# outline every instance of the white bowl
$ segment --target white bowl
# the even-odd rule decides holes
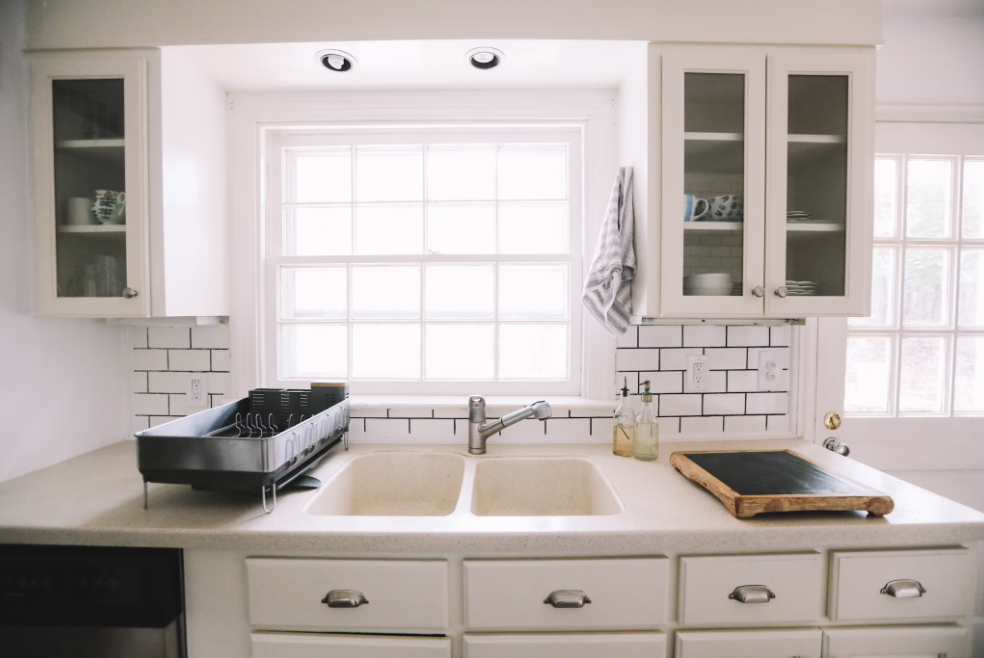
[[[724,285],[731,286],[733,282],[730,274],[726,273],[707,273],[685,276],[684,281],[685,286],[699,287],[716,286],[722,286]]]
[[[731,296],[734,288],[730,285],[718,286],[684,286],[684,294],[690,296]]]

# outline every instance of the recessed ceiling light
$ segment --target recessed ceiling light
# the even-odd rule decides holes
[[[466,53],[466,57],[472,66],[478,69],[486,70],[494,68],[500,65],[505,58],[504,54],[500,51],[496,49],[487,47],[481,47],[470,50]]]
[[[339,50],[329,49],[320,51],[316,54],[316,58],[320,64],[330,71],[343,72],[350,70],[357,61],[351,54]]]

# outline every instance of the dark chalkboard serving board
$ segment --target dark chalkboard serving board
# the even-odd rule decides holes
[[[744,451],[716,451],[674,452],[670,458],[670,463],[685,476],[703,486],[720,499],[736,518],[749,518],[764,512],[813,511],[864,511],[880,516],[890,513],[894,508],[894,502],[888,495],[828,471],[793,450],[748,450]]]

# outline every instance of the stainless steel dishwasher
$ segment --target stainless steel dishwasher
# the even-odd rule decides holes
[[[183,604],[182,553],[178,549],[11,545],[0,545],[0,654],[28,658],[182,658],[186,657]]]

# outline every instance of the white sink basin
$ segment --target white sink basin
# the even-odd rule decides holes
[[[476,465],[471,510],[476,516],[580,516],[611,515],[621,513],[623,507],[612,487],[593,464],[587,459],[573,458],[501,458],[480,460]]]
[[[449,453],[421,453],[396,451],[368,454],[354,459],[328,480],[304,511],[309,514],[339,516],[446,516],[455,511],[465,472],[465,459],[461,456]]]

